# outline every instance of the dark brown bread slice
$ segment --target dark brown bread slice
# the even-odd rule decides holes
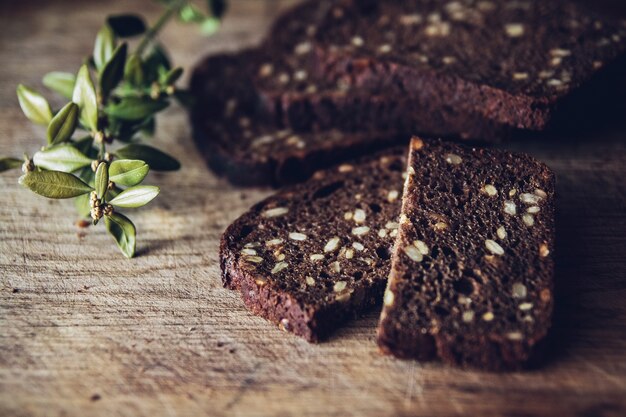
[[[612,86],[610,81],[600,82],[605,77],[615,80],[615,71],[604,71],[610,63],[626,68],[626,20],[618,21],[577,2],[563,0],[547,1],[479,1],[403,0],[373,1],[345,0],[326,7],[326,18],[320,18],[320,13],[306,13],[308,4],[291,12],[290,19],[299,23],[276,25],[269,38],[270,43],[276,42],[284,47],[299,34],[309,34],[311,46],[324,55],[319,61],[327,67],[317,69],[327,81],[375,93],[383,91],[387,97],[407,97],[429,104],[428,111],[448,107],[461,114],[480,115],[497,123],[525,129],[543,129],[551,121],[554,110],[591,79],[604,88]]]
[[[318,173],[307,182],[285,189],[254,206],[231,225],[223,234],[220,247],[220,260],[225,287],[239,290],[246,306],[253,312],[277,324],[284,330],[292,332],[312,342],[322,340],[347,319],[366,310],[381,301],[390,265],[390,253],[397,231],[406,149],[402,147],[389,150]]]
[[[393,130],[398,131],[485,141],[497,141],[509,134],[510,128],[488,121],[481,115],[458,111],[446,105],[445,101],[395,95],[387,95],[387,88],[367,89],[352,87],[348,84],[324,78],[324,63],[321,57],[323,53],[315,47],[314,38],[316,31],[315,23],[320,23],[331,9],[332,1],[309,1],[295,7],[279,17],[262,48],[266,55],[252,72],[255,87],[263,100],[264,106],[280,124],[298,131],[315,131],[338,128],[344,131]]]
[[[241,185],[254,185],[269,184],[274,186],[302,181],[319,169],[350,158],[404,142],[407,136],[396,133],[392,130],[381,131],[343,132],[333,128],[325,131],[299,133],[277,126],[271,115],[266,112],[260,102],[251,80],[251,68],[256,69],[260,62],[265,62],[265,53],[258,50],[247,50],[236,54],[224,54],[208,57],[196,68],[192,77],[191,88],[195,100],[191,113],[191,117],[195,140],[211,167],[218,173],[226,176],[231,182]]]
[[[417,99],[406,99],[376,94],[372,95],[362,91],[342,90],[334,88],[323,89],[318,93],[312,94],[306,91],[285,89],[268,91],[258,87],[267,108],[272,110],[273,117],[282,125],[298,131],[323,131],[334,126],[349,132],[373,130],[385,131],[390,130],[405,132],[415,132],[436,136],[481,142],[498,142],[510,136],[513,130],[509,127],[493,122],[481,116],[468,114],[447,106],[441,106],[431,101],[422,102]]]
[[[391,271],[378,330],[378,343],[383,351],[401,357],[429,360],[438,357],[448,363],[491,370],[520,368],[530,360],[538,344],[546,335],[550,326],[553,304],[554,192],[554,175],[546,166],[525,155],[485,149],[473,149],[452,144],[414,138],[411,143],[398,238],[395,243]]]

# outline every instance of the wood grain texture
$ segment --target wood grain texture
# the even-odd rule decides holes
[[[53,202],[37,197],[16,185],[17,173],[3,173],[0,180],[0,416],[182,416],[187,415],[244,416],[354,416],[465,415],[626,416],[626,302],[626,126],[601,127],[594,134],[520,140],[504,146],[531,153],[552,167],[558,175],[557,308],[551,355],[543,366],[530,372],[499,375],[462,371],[435,363],[423,364],[380,356],[374,343],[376,312],[347,326],[325,344],[311,345],[247,313],[236,293],[221,289],[217,254],[219,233],[237,216],[268,193],[268,189],[236,189],[211,174],[194,148],[184,112],[176,107],[160,117],[156,145],[168,149],[184,163],[180,173],[150,176],[149,180],[164,190],[156,202],[135,214],[140,256],[128,262],[123,259],[102,227],[78,229],[64,213],[72,208],[70,201]],[[49,70],[76,70],[81,56],[89,52],[96,29],[106,13],[137,10],[155,19],[157,9],[148,1],[1,2],[0,6],[0,139],[0,155],[20,156],[23,150],[36,151],[45,133],[22,117],[14,91],[18,81],[40,88],[40,77]],[[254,43],[286,1],[235,0],[222,32],[210,40],[200,37],[193,28],[171,26],[164,37],[176,61],[188,68],[206,53]]]

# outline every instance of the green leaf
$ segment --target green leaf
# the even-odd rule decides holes
[[[123,78],[127,52],[127,44],[122,42],[115,50],[109,61],[104,66],[101,71],[101,74],[99,79],[100,89],[102,97],[106,98],[109,94],[119,83]]]
[[[201,32],[205,35],[211,35],[215,33],[219,30],[220,26],[220,20],[214,17],[210,17],[206,19],[201,23],[200,28]]]
[[[98,149],[92,146],[93,140],[92,136],[89,136],[80,140],[73,142],[73,146],[76,148],[92,160],[97,158],[99,153]],[[78,177],[91,186],[95,186],[95,173],[92,169],[90,165],[82,168],[75,172]]]
[[[158,195],[160,191],[159,187],[153,186],[142,186],[141,185],[128,188],[109,201],[110,204],[114,206],[126,208],[137,208],[146,205]]]
[[[142,121],[125,121],[111,117],[109,120],[109,128],[113,135],[118,141],[127,143],[132,141],[138,131]]]
[[[46,125],[52,120],[52,111],[46,99],[40,94],[34,90],[20,83],[17,88],[17,94],[20,105],[26,117],[36,124]]]
[[[158,81],[159,77],[159,71],[162,70],[169,71],[171,68],[171,63],[163,47],[158,44],[154,44],[144,59],[144,83],[149,86],[154,81]]]
[[[77,104],[70,102],[63,107],[54,117],[48,126],[47,133],[47,137],[48,143],[54,145],[65,141],[71,138],[76,128],[78,118],[79,108]]]
[[[91,168],[90,166],[87,166],[73,173],[77,176],[83,181],[93,188],[95,187],[95,173]]]
[[[148,97],[125,97],[117,103],[108,105],[105,109],[105,112],[110,116],[125,120],[140,120],[148,117],[166,108],[170,104],[165,100],[154,100]]]
[[[131,144],[119,149],[115,153],[118,157],[126,159],[136,159],[145,161],[150,167],[150,169],[157,171],[174,171],[180,169],[180,164],[177,160],[157,149],[146,145],[135,144]]]
[[[36,166],[47,170],[55,171],[71,172],[91,164],[92,160],[72,146],[67,144],[52,147],[38,152],[34,154],[33,159]]]
[[[81,217],[89,217],[91,209],[90,204],[90,195],[87,193],[74,198],[74,202],[75,208]]]
[[[118,119],[111,117],[109,119],[109,131],[111,135],[121,142],[130,143],[140,132],[147,137],[153,136],[156,124],[154,116],[141,120],[133,121],[127,121]]]
[[[101,162],[98,166],[95,175],[95,188],[98,198],[102,199],[107,191],[109,180],[108,164],[105,162]]]
[[[123,190],[120,188],[116,186],[114,186],[108,193],[109,198],[113,198],[120,194]]]
[[[143,60],[150,66],[159,67],[163,67],[167,70],[171,69],[171,62],[167,53],[164,48],[161,44],[155,43],[152,47],[148,55],[147,59]]]
[[[205,20],[206,16],[198,9],[192,4],[188,3],[182,7],[179,11],[179,16],[180,20],[186,23],[199,23]]]
[[[138,160],[114,160],[109,167],[109,180],[118,185],[129,186],[133,186],[141,183],[149,171],[149,166],[144,161]]]
[[[24,161],[19,159],[13,158],[0,158],[0,172],[3,172],[11,169],[20,168],[24,162]]]
[[[134,86],[138,86],[142,84],[144,76],[141,59],[135,54],[131,54],[128,58],[124,70],[124,79]]]
[[[136,36],[145,32],[147,28],[143,18],[137,15],[131,14],[124,14],[122,15],[112,15],[107,18],[107,22],[108,24],[116,35],[123,38]]]
[[[94,132],[97,131],[98,115],[98,109],[95,89],[90,75],[88,66],[84,63],[79,70],[77,76],[76,83],[74,88],[72,101],[79,105],[80,109],[80,118],[83,123]]]
[[[76,78],[74,74],[65,72],[50,72],[43,77],[43,84],[52,91],[56,92],[65,98],[70,99],[72,98]]]
[[[223,16],[226,11],[227,7],[227,3],[226,0],[207,0],[209,9],[211,11],[212,15],[219,19]]]
[[[163,84],[166,85],[172,85],[181,77],[183,73],[183,69],[181,67],[177,67],[167,72],[163,80]]]
[[[57,199],[62,199],[76,197],[90,192],[94,190],[74,175],[68,173],[56,171],[34,171],[24,175],[19,179],[19,183],[34,192],[45,197]]]
[[[80,152],[93,159],[97,156],[97,150],[92,146],[93,142],[93,137],[89,135],[80,139],[73,141],[73,146],[80,151]],[[93,153],[95,149],[96,153],[94,155]]]
[[[127,258],[131,258],[135,255],[136,245],[136,229],[133,223],[128,218],[121,214],[117,213],[114,213],[110,216],[105,216],[105,224],[108,231],[114,238],[118,246],[122,252]]]
[[[144,137],[153,137],[156,129],[156,119],[155,117],[151,117],[141,124],[140,130]]]
[[[95,65],[98,70],[101,70],[111,57],[115,48],[115,35],[111,28],[107,23],[100,30],[97,35],[94,47],[93,58]]]

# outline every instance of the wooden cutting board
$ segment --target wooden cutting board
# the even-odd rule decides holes
[[[217,241],[223,229],[249,206],[268,194],[269,190],[236,188],[213,176],[193,147],[185,113],[178,107],[160,117],[155,145],[169,150],[184,163],[181,172],[165,175],[151,174],[150,181],[163,189],[157,201],[136,214],[139,257],[126,262],[102,227],[79,229],[74,224],[71,202],[52,202],[35,196],[16,185],[17,172],[0,175],[0,416],[112,416],[117,415],[352,416],[464,415],[625,416],[626,408],[626,128],[601,126],[592,134],[518,141],[505,146],[531,153],[552,167],[558,174],[557,310],[552,354],[541,368],[529,372],[499,375],[457,370],[435,363],[423,364],[380,356],[374,342],[376,312],[347,326],[326,343],[313,346],[249,314],[236,294],[220,288]],[[139,10],[154,20],[158,11],[150,1],[107,1],[3,2],[0,6],[0,155],[20,156],[23,150],[36,151],[45,132],[27,122],[20,112],[14,90],[18,81],[40,88],[40,77],[49,70],[75,71],[92,46],[93,38],[106,13]],[[202,38],[195,29],[174,24],[163,37],[177,63],[189,68],[206,53],[237,48],[257,41],[274,15],[286,5],[287,1],[234,0],[222,32],[210,39]]]

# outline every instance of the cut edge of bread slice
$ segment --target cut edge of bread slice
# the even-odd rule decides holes
[[[526,367],[541,356],[543,342],[549,329],[553,306],[554,240],[554,175],[545,165],[526,155],[494,150],[477,149],[414,137],[411,141],[398,236],[394,246],[391,269],[378,328],[377,341],[382,353],[425,361],[438,359],[453,365],[491,370],[505,370]],[[495,162],[503,165],[491,174],[486,174]],[[491,210],[493,215],[485,214],[485,209]],[[463,210],[474,210],[473,214]]]

